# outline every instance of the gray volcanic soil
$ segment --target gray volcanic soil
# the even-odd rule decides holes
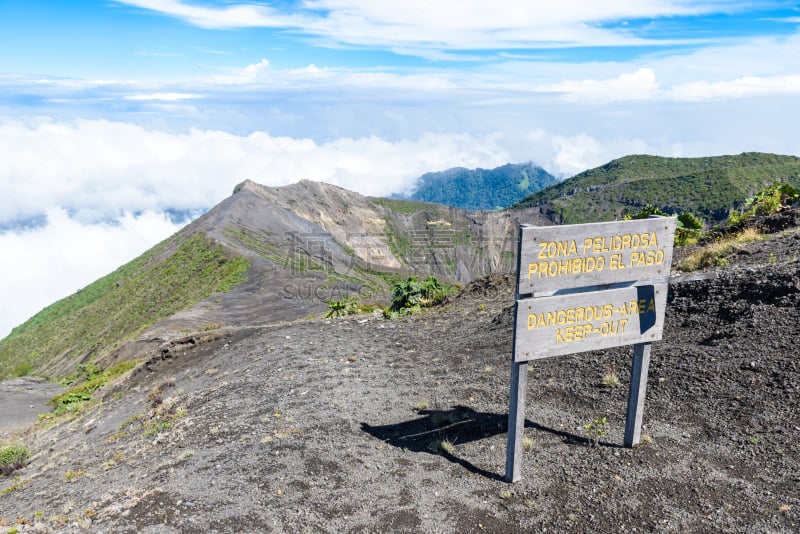
[[[0,524],[21,520],[18,531],[57,532],[590,532],[798,532],[800,526],[800,363],[795,352],[800,332],[797,310],[800,303],[800,234],[794,231],[745,247],[729,268],[706,275],[710,278],[671,285],[664,340],[653,345],[643,431],[650,441],[634,449],[622,448],[631,347],[530,362],[525,436],[529,438],[520,483],[504,483],[513,290],[510,276],[477,281],[446,305],[412,318],[386,321],[373,317],[304,320],[282,325],[204,333],[171,343],[120,383],[101,392],[102,402],[69,421],[39,423],[18,437],[33,449],[31,464],[10,478],[0,478]],[[583,425],[607,416],[607,433],[596,447],[585,437]],[[603,387],[601,377],[614,368],[622,379],[620,388]],[[445,439],[454,445],[448,452],[436,447]]]

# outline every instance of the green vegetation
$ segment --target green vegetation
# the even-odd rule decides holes
[[[740,223],[749,218],[757,215],[761,216],[775,213],[800,201],[800,191],[791,185],[778,182],[760,191],[746,200],[741,210],[734,210],[730,212],[728,224],[732,226]]]
[[[601,418],[596,418],[590,423],[584,425],[585,436],[589,439],[592,446],[596,446],[599,444],[599,440],[605,436],[606,433],[607,417],[599,417]]]
[[[23,488],[30,480],[23,480],[20,476],[16,476],[12,484],[0,491],[0,498],[8,495],[13,492]],[[16,530],[16,526],[12,528],[13,529],[5,534],[9,534]]]
[[[390,220],[387,219],[387,223],[385,227],[385,233],[388,244],[392,253],[398,260],[407,262],[412,253],[411,239],[402,232],[399,232],[395,230]]]
[[[19,444],[13,444],[9,445],[4,445],[0,446],[0,475],[9,476],[15,471],[23,468],[28,462],[30,456],[30,452],[26,446]]]
[[[613,364],[607,368],[602,378],[602,383],[604,387],[610,388],[614,388],[620,386],[620,382],[618,374],[616,368]]]
[[[354,315],[364,313],[370,313],[375,311],[376,307],[373,305],[359,302],[352,296],[347,296],[340,299],[330,299],[326,301],[329,306],[328,312],[326,313],[325,318],[334,318],[349,315]]]
[[[432,448],[433,450],[444,453],[450,455],[454,455],[456,450],[455,445],[446,439],[434,441]]]
[[[132,369],[139,362],[130,360],[121,362],[108,369],[92,364],[80,364],[74,374],[61,382],[70,386],[67,390],[51,399],[49,403],[54,409],[53,413],[57,416],[67,412],[73,412],[79,409],[83,404],[91,399],[94,392],[114,378]]]
[[[428,202],[409,200],[390,198],[375,197],[370,199],[375,203],[384,207],[396,213],[404,215],[412,215],[418,212],[431,208],[431,206]]]
[[[9,377],[20,370],[42,372],[66,362],[94,361],[125,339],[129,339],[158,321],[188,307],[215,292],[225,292],[244,280],[249,264],[244,258],[229,255],[221,246],[203,234],[198,233],[179,243],[180,236],[176,236],[158,245],[136,259],[74,294],[49,306],[15,329],[0,344],[0,379]]]
[[[522,446],[525,451],[529,451],[533,449],[534,447],[534,441],[531,437],[527,436],[523,436],[522,442]]]
[[[701,234],[704,224],[701,219],[688,212],[677,214],[677,220],[675,238],[675,246],[683,246],[696,243]],[[646,219],[652,215],[665,216],[670,216],[658,208],[651,205],[647,205],[637,212],[638,213],[625,215],[622,220],[631,220]]]
[[[710,268],[716,266],[726,266],[730,262],[725,258],[737,250],[740,250],[743,245],[763,239],[763,237],[756,229],[748,228],[738,233],[727,236],[707,243],[681,261],[677,266],[681,270],[685,272],[690,272]]]
[[[412,314],[424,307],[430,307],[440,303],[457,289],[454,285],[441,283],[435,276],[430,276],[420,283],[417,276],[410,276],[405,280],[400,280],[393,286],[391,306],[385,311],[386,318],[393,318]]]
[[[508,164],[492,169],[476,169],[454,168],[439,172],[427,173],[421,177],[418,189],[409,197],[414,200],[438,203],[469,210],[490,210],[507,208],[535,192],[556,183],[556,178],[541,168],[529,163],[524,164]]]
[[[729,211],[737,207],[747,198],[770,184],[781,182],[800,188],[800,157],[758,153],[745,153],[740,155],[699,158],[670,158],[642,155],[629,156],[612,161],[600,167],[586,171],[528,197],[514,207],[540,206],[555,222],[569,224],[613,220],[622,217],[625,211],[636,211],[648,205],[652,205],[669,214],[685,211],[697,214],[707,221],[720,222],[727,218]]]

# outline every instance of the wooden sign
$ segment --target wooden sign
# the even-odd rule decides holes
[[[629,447],[639,444],[649,362],[651,342],[661,340],[676,224],[676,218],[654,216],[650,219],[550,227],[520,226],[518,248],[516,315],[514,328],[509,410],[506,480],[512,482],[521,478],[521,455],[525,416],[525,396],[527,384],[527,362],[531,360],[632,344],[634,350],[624,442]]]
[[[514,342],[516,349],[513,361],[523,361],[660,340],[663,329],[664,310],[667,294],[667,284],[659,284],[546,297],[518,300]]]
[[[672,255],[676,219],[671,217],[655,217],[647,219],[590,224],[544,227],[522,225],[520,232],[520,247],[518,271],[518,294],[522,295],[551,290],[559,290],[641,280],[664,281],[668,279]]]

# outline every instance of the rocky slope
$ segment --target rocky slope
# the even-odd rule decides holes
[[[44,420],[16,436],[33,451],[30,465],[0,481],[0,525],[22,532],[624,532],[797,532],[800,527],[800,365],[793,350],[800,333],[800,231],[790,227],[764,240],[740,246],[728,258],[731,265],[670,285],[664,339],[653,346],[644,421],[645,441],[635,449],[621,448],[631,351],[629,347],[536,361],[530,364],[523,479],[512,485],[503,482],[511,341],[512,277],[499,275],[475,281],[446,305],[418,316],[388,322],[369,315],[335,320],[303,319],[280,325],[223,328],[171,340],[128,375],[101,390],[95,403],[74,416]],[[604,416],[608,420],[598,446],[592,446],[584,426]],[[602,377],[612,371],[620,377],[621,387],[604,387]]]

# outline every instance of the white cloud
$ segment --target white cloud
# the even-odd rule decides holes
[[[610,101],[620,100],[625,101],[648,100],[657,95],[659,88],[654,71],[649,68],[641,68],[633,73],[624,73],[615,78],[602,80],[587,79],[579,81],[566,81],[551,85],[539,86],[537,90],[548,92],[563,93],[568,100],[581,102]]]
[[[0,339],[43,308],[104,276],[177,231],[179,227],[162,215],[149,211],[137,216],[125,213],[113,224],[83,224],[68,216],[64,209],[50,209],[47,213],[47,225],[32,230],[0,233],[0,295]]]
[[[122,99],[136,101],[175,101],[201,98],[201,96],[197,94],[187,93],[166,92],[162,93],[138,94],[124,96]]]
[[[709,82],[703,81],[698,81],[676,86],[670,92],[674,99],[695,101],[726,98],[742,98],[785,94],[792,95],[800,95],[800,75],[794,76],[784,76],[766,77],[748,76],[728,81]]]
[[[118,0],[118,2],[176,17],[196,26],[215,29],[251,27],[284,28],[327,39],[333,43],[367,46],[380,46],[425,55],[433,49],[458,50],[524,48],[530,46],[596,46],[653,44],[650,40],[636,37],[630,30],[602,27],[603,22],[628,19],[649,19],[736,11],[747,3],[738,1],[654,0],[616,0],[609,2],[597,2],[593,0],[563,0],[559,2],[521,2],[517,0],[498,0],[494,2],[479,0],[446,1],[408,0],[401,2],[377,2],[373,0],[308,0],[293,10],[283,11],[261,4],[242,2],[211,6],[176,0]]]
[[[201,27],[218,29],[252,27],[269,27],[294,26],[302,23],[302,20],[296,17],[292,18],[285,17],[264,5],[248,4],[244,3],[222,7],[204,7],[177,0],[117,0],[123,3],[158,12],[183,19],[190,23]]]
[[[386,88],[419,92],[456,88],[446,72],[432,71],[420,73],[397,73],[379,69],[359,69],[340,67],[319,67],[313,63],[301,68],[285,69],[272,69],[268,59],[263,59],[258,62],[248,65],[243,68],[229,68],[225,73],[211,76],[205,80],[199,80],[200,84],[209,83],[219,85],[235,85],[279,89],[336,88],[377,89]]]

